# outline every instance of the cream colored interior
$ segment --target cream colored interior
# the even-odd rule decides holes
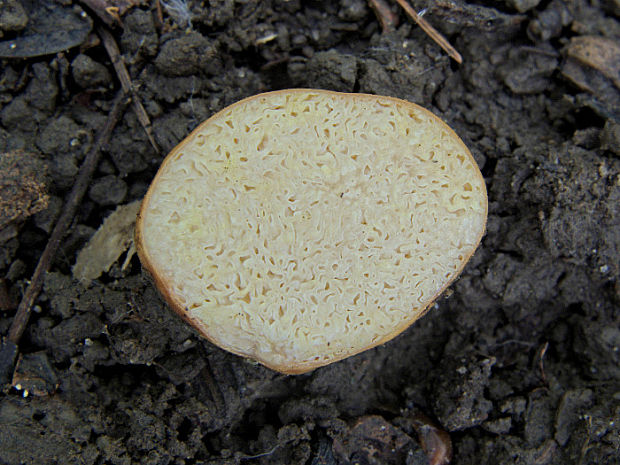
[[[444,123],[427,111],[406,102],[388,98],[316,91],[291,91],[259,95],[229,107],[201,126],[168,157],[152,186],[142,211],[141,244],[152,270],[166,286],[172,303],[185,309],[211,340],[231,351],[252,357],[272,367],[319,366],[358,352],[392,337],[412,323],[460,271],[477,246],[485,227],[487,204],[484,180],[466,147]]]

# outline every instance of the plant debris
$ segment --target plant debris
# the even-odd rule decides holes
[[[80,7],[64,6],[57,2],[49,0],[40,1],[36,0],[22,0],[22,4],[29,20],[24,28],[19,30],[19,34],[12,38],[0,41],[0,58],[30,58],[53,54],[81,45],[87,38],[93,27],[92,20]]]
[[[39,352],[20,355],[13,375],[12,386],[20,392],[24,398],[29,395],[42,396],[48,396],[53,394],[59,386],[59,380],[45,352]]]
[[[620,45],[617,40],[599,36],[579,36],[572,38],[565,51],[566,60],[562,67],[562,75],[573,84],[582,90],[590,93],[616,107],[620,107]]]
[[[124,268],[135,252],[133,244],[133,237],[136,218],[140,205],[140,201],[135,201],[130,204],[119,206],[103,223],[87,244],[79,253],[72,271],[75,278],[81,281],[87,281],[96,279],[103,273],[108,271],[124,252],[130,249],[125,259]]]

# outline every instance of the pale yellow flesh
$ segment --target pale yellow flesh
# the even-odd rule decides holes
[[[170,154],[162,166],[143,203],[137,233],[140,256],[171,305],[217,345],[284,372],[302,372],[338,360],[389,340],[415,321],[458,274],[476,248],[484,231],[487,211],[486,191],[482,175],[466,147],[450,128],[431,113],[415,105],[393,98],[308,90],[292,90],[259,95],[228,107],[200,126]]]

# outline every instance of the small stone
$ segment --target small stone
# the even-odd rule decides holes
[[[25,262],[17,258],[10,266],[6,274],[5,278],[10,281],[13,282],[25,276],[28,270],[28,268]]]
[[[72,187],[79,170],[78,165],[78,161],[74,153],[59,153],[50,161],[50,170],[54,185],[58,189],[64,190]]]
[[[73,120],[66,116],[62,115],[57,118],[51,120],[40,132],[37,138],[36,143],[37,147],[45,154],[55,156],[60,153],[66,154],[74,149],[74,144],[72,144],[72,140],[79,136],[82,131],[81,127]]]
[[[113,175],[108,175],[94,181],[89,191],[89,198],[101,206],[115,205],[119,204],[124,200],[127,193],[127,184],[122,180]]]
[[[552,2],[539,14],[537,18],[531,21],[528,26],[527,31],[528,36],[535,42],[540,41],[545,42],[552,38],[557,37],[562,33],[562,29],[570,24],[574,20],[571,13],[564,1],[560,0],[552,0]]]
[[[3,37],[3,32],[20,31],[25,28],[28,22],[28,17],[20,2],[16,0],[5,0],[0,2],[0,37]]]
[[[33,112],[26,99],[22,94],[12,100],[10,103],[3,107],[0,113],[0,120],[6,129],[14,129],[18,128],[23,131],[34,131],[37,127],[37,121],[35,117],[33,117]]]
[[[216,74],[221,70],[220,61],[215,46],[206,38],[200,34],[195,32],[167,41],[162,47],[155,61],[158,71],[167,76],[188,76],[193,74],[197,74],[202,71],[208,74]]]
[[[357,60],[354,56],[343,54],[333,49],[325,52],[319,52],[313,55],[299,78],[303,86],[307,86],[346,92],[352,92],[354,88],[357,77]]]
[[[108,87],[111,83],[111,76],[106,67],[84,54],[80,54],[75,58],[71,64],[73,78],[78,85],[84,89],[100,87]]]
[[[26,88],[25,97],[31,106],[43,112],[50,114],[56,110],[57,100],[59,91],[58,82],[58,72],[52,67],[44,63],[34,63],[32,67],[33,76]]]

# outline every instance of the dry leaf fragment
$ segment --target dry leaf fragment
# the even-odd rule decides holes
[[[12,379],[12,386],[21,392],[24,398],[30,395],[41,396],[48,396],[54,394],[59,385],[59,379],[52,365],[49,360],[45,351],[41,351],[33,353],[20,355]]]
[[[129,204],[120,206],[109,216],[105,219],[102,225],[79,253],[75,264],[72,270],[75,278],[81,281],[96,280],[101,274],[108,271],[111,267],[127,249],[131,247],[130,251],[125,261],[126,264],[133,254],[133,234],[136,216],[140,206],[140,201],[135,201]]]
[[[620,45],[617,40],[600,36],[580,36],[572,38],[565,51],[566,59],[562,69],[562,75],[580,89],[592,93],[601,100],[616,104],[620,103]]]

